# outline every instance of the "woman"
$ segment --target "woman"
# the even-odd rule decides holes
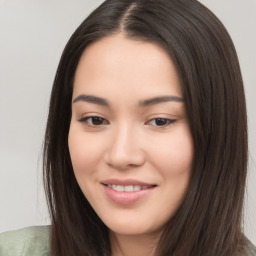
[[[195,0],[154,0],[107,0],[88,17],[73,34],[64,51],[57,72],[52,91],[44,148],[44,168],[45,188],[52,220],[51,228],[28,231],[39,236],[40,248],[29,240],[30,254],[61,256],[68,255],[183,255],[256,255],[255,249],[243,235],[241,226],[247,162],[247,137],[246,110],[242,79],[234,46],[225,28],[211,12]],[[8,249],[5,243],[0,252]],[[48,246],[48,231],[50,241]]]

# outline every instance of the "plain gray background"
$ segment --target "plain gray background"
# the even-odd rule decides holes
[[[43,192],[41,169],[41,152],[50,92],[58,62],[63,49],[67,41],[75,29],[90,12],[103,1],[97,0],[0,0],[0,164],[0,232],[32,225],[48,224],[49,220]],[[251,241],[256,244],[256,120],[255,112],[256,106],[256,72],[255,68],[256,50],[256,0],[200,0],[217,15],[227,28],[236,46],[244,79],[247,102],[249,122],[249,143],[250,151],[249,172],[244,219],[245,232]]]

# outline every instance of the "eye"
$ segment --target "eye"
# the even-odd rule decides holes
[[[148,124],[159,127],[164,127],[174,123],[176,120],[164,118],[153,118],[155,119],[151,119],[148,123]]]
[[[97,116],[87,116],[89,117],[84,117],[79,120],[79,122],[85,123],[86,125],[91,126],[97,126],[109,124],[109,122],[105,119],[101,117]]]

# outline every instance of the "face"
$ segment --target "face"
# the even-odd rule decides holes
[[[72,114],[68,142],[74,172],[78,183],[85,196],[100,218],[114,233],[135,235],[161,232],[168,220],[175,214],[183,199],[187,189],[190,178],[193,155],[193,144],[185,109],[180,81],[174,65],[167,53],[160,47],[152,43],[130,40],[120,34],[101,39],[87,48],[82,55],[75,75],[72,106]]]

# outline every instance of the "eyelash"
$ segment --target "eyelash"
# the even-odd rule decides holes
[[[84,123],[88,126],[93,127],[95,127],[103,125],[108,125],[109,123],[107,120],[101,117],[97,116],[88,116],[80,119],[79,122]],[[163,128],[173,124],[177,121],[176,119],[160,118],[154,118],[146,122],[146,125],[150,125],[150,123],[154,121],[155,124],[153,125],[152,123],[151,125],[156,127]],[[164,124],[162,125],[157,125],[156,126],[157,122],[164,122]],[[97,124],[93,123],[95,124],[92,123],[96,121],[96,122],[101,122]],[[91,120],[91,122],[88,121]]]
[[[173,119],[163,118],[154,118],[150,120],[145,124],[152,123],[150,122],[154,121],[155,125],[152,126],[161,127],[163,128],[175,123],[177,120]],[[158,123],[160,120],[160,124],[161,122],[165,122],[165,124],[161,125],[156,125],[157,121]]]
[[[88,117],[84,117],[79,120],[79,122],[84,123],[88,126],[94,127],[106,124],[109,124],[109,122],[105,119],[101,117],[97,116],[86,116]],[[93,124],[92,121],[93,123],[93,118],[95,122],[100,121],[103,123],[99,124]],[[89,120],[91,120],[91,124],[90,122],[89,124]]]

